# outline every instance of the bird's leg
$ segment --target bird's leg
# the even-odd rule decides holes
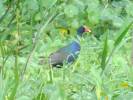
[[[49,76],[50,80],[49,80],[52,84],[53,82],[53,71],[52,66],[50,62],[51,62],[51,59],[49,59]]]

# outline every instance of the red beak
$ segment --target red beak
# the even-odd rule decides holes
[[[88,27],[84,26],[85,30],[85,32],[91,32],[91,31]]]

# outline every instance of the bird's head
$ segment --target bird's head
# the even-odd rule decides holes
[[[77,31],[77,35],[81,37],[82,37],[84,32],[91,32],[91,30],[86,26],[80,26]]]

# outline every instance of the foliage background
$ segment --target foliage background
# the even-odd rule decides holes
[[[99,100],[133,100],[133,70],[132,65],[130,60],[131,54],[131,46],[132,32],[131,28],[133,13],[133,0],[0,0],[0,68],[1,72],[0,77],[0,82],[1,86],[0,97],[1,100],[32,100]],[[85,36],[85,38],[81,40],[81,45],[82,49],[79,57],[75,63],[71,66],[65,65],[60,69],[51,69],[47,62],[47,58],[50,53],[67,44],[72,40],[73,40],[77,29],[81,25],[85,25],[90,27],[92,31],[89,35]],[[37,63],[39,63],[40,56],[46,56],[45,64],[41,65]],[[27,66],[23,79],[22,78],[23,71],[26,64]]]

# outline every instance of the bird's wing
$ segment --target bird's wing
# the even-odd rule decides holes
[[[50,57],[49,62],[51,65],[55,65],[62,64],[67,58],[68,55],[70,55],[64,52],[55,52],[51,54]]]

